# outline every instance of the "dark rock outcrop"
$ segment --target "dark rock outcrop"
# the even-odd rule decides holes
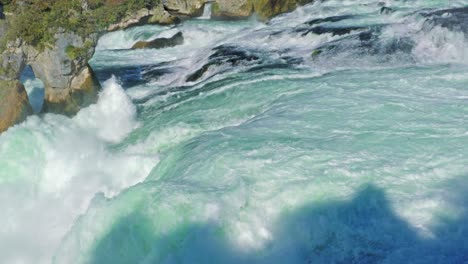
[[[329,17],[321,18],[314,19],[307,22],[304,24],[311,26],[318,24],[329,22],[338,22],[343,20],[350,19],[354,17],[353,15],[341,15],[339,16],[333,16]]]
[[[381,6],[380,13],[380,14],[384,14],[387,15],[393,13],[394,11],[393,9],[385,6],[383,6],[382,8]]]
[[[132,49],[159,49],[163,48],[172,47],[183,44],[184,40],[182,33],[183,32],[178,32],[173,36],[169,38],[157,38],[153,40],[149,41],[140,41],[136,43],[132,46]]]
[[[360,31],[368,29],[365,27],[349,26],[351,27],[342,27],[322,26],[318,26],[308,29],[306,29],[302,34],[303,37],[309,33],[313,33],[318,35],[325,34],[332,34],[332,36],[339,36],[343,35],[348,34],[354,31]]]
[[[247,51],[234,46],[225,45],[221,45],[213,49],[214,52],[209,56],[207,63],[193,73],[188,76],[186,80],[188,82],[193,82],[199,80],[211,67],[223,65],[236,66],[242,63],[247,64],[256,64],[261,58],[255,54],[251,53]]]
[[[0,19],[5,19],[4,8],[2,3],[0,3]]]
[[[437,25],[455,31],[461,31],[468,35],[468,7],[463,7],[461,8],[455,8],[451,9],[439,10],[434,12],[424,13],[422,15],[428,18],[427,19],[426,23],[428,27],[433,27],[431,26]]]
[[[406,61],[410,62],[414,59],[410,55],[415,44],[411,38],[407,37],[382,38],[381,34],[382,30],[382,26],[375,26],[367,29],[343,36],[343,37],[324,44],[312,51],[312,58],[317,59],[321,58],[330,61],[338,58],[342,64],[348,59],[351,63],[355,63],[360,57],[371,56],[375,57],[375,62],[383,62],[388,60],[397,58],[401,61]]]

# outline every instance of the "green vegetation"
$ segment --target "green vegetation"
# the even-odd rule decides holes
[[[72,46],[71,45],[66,47],[65,52],[70,59],[74,60],[81,57],[81,58],[86,56],[87,51],[88,52],[92,45],[92,42],[88,40],[89,41],[86,41],[82,47],[78,47]]]
[[[83,57],[85,54],[86,50],[83,49],[83,48],[72,46],[71,45],[66,47],[65,51],[68,57],[73,60],[77,59],[79,57]]]
[[[312,53],[312,57],[315,57],[321,54],[322,52],[322,50],[316,49],[318,50],[314,50]]]
[[[68,31],[72,31],[82,36],[86,36],[92,33],[98,32],[104,29],[109,25],[118,21],[125,16],[142,8],[146,7],[150,8],[159,4],[161,0],[89,0],[85,1],[79,0],[13,0],[4,2],[6,11],[14,14],[8,17],[9,27],[6,39],[9,40],[20,38],[25,42],[40,49],[42,49],[49,45],[53,44],[55,40],[54,35],[61,29]],[[79,55],[77,50],[69,48],[70,55]],[[82,2],[87,2],[88,9],[83,9]]]
[[[211,9],[213,14],[218,14],[220,11],[220,7],[218,3],[217,2],[213,2],[215,3],[212,3],[212,5]]]

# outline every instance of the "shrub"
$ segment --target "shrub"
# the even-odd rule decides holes
[[[6,39],[11,40],[18,38],[31,45],[36,47],[41,50],[47,46],[53,44],[55,40],[54,35],[60,29],[74,32],[82,36],[86,36],[92,33],[98,32],[103,30],[113,23],[117,22],[125,16],[142,8],[150,8],[159,4],[161,0],[88,0],[88,10],[83,10],[81,4],[80,0],[11,0],[5,2],[7,9],[15,15],[8,18],[10,24]],[[79,51],[70,48],[67,53],[71,55],[79,55]]]

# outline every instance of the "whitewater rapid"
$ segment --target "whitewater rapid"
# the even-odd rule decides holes
[[[135,107],[115,79],[105,82],[97,103],[82,111],[72,119],[56,115],[46,115],[42,117],[31,116],[26,122],[11,129],[1,135],[0,144],[0,203],[3,213],[0,222],[0,236],[1,258],[3,263],[32,263],[51,262],[54,251],[67,231],[71,228],[77,216],[86,212],[91,200],[98,192],[112,198],[123,190],[143,180],[158,160],[158,156],[140,152],[136,149],[113,151],[107,146],[107,142],[119,142],[138,126]]]
[[[4,213],[0,218],[0,262],[11,263],[463,263],[468,261],[467,161],[468,153],[468,30],[467,1],[375,1],[369,0],[347,1],[330,0],[307,5],[264,24],[253,19],[242,21],[212,21],[207,9],[202,19],[188,20],[177,26],[145,26],[110,33],[102,36],[91,64],[103,86],[98,102],[82,110],[73,118],[50,114],[34,116],[0,135],[0,205]],[[170,37],[182,31],[184,44],[164,49],[129,50],[137,41]],[[29,93],[39,86],[38,80],[27,79]]]

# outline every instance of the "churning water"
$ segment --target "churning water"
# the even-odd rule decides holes
[[[0,135],[0,259],[6,263],[463,263],[468,262],[468,100],[468,7],[468,1],[422,0],[352,1],[330,0],[309,5],[264,24],[254,20],[227,22],[202,19],[187,21],[176,27],[145,26],[108,34],[101,38],[96,54],[91,63],[103,85],[98,102],[71,118],[50,114],[35,116]],[[171,36],[181,31],[185,40],[184,45],[156,50],[129,50],[136,41]]]

